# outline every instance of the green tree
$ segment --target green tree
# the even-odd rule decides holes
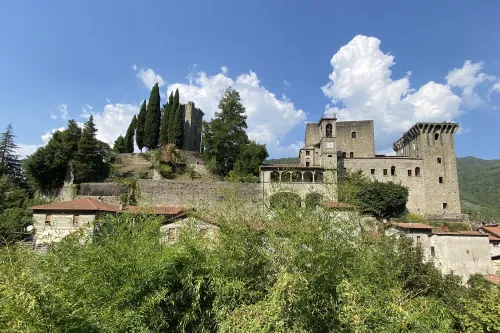
[[[219,107],[220,111],[215,113],[215,117],[209,122],[205,122],[203,127],[204,137],[203,145],[204,147],[204,159],[207,165],[212,167],[212,171],[225,176],[233,169],[242,145],[248,144],[248,138],[245,131],[247,127],[245,109],[242,105],[238,91],[228,88],[224,91],[219,103]]]
[[[146,111],[147,108],[146,104],[146,100],[144,100],[141,106],[140,111],[137,118],[136,131],[136,143],[141,152],[142,152],[142,150],[145,146],[145,133]]]
[[[70,161],[74,158],[75,154],[78,149],[78,145],[81,135],[81,130],[74,120],[68,120],[67,130],[57,131],[54,133],[46,146],[39,148],[30,156],[25,160],[24,165],[29,181],[34,188],[43,192],[59,188],[63,183],[69,168]]]
[[[133,153],[134,151],[134,135],[136,128],[137,119],[135,115],[134,115],[128,128],[124,139],[124,143],[125,153]]]
[[[33,224],[32,215],[29,211],[23,208],[9,208],[0,213],[0,245],[5,245],[24,240],[28,239],[32,235],[27,229],[28,226]]]
[[[171,124],[170,131],[172,139],[172,143],[176,145],[177,147],[182,148],[183,140],[183,130],[184,124],[182,114],[181,105],[178,105],[176,110],[175,111],[173,119],[173,123]]]
[[[176,133],[177,123],[176,115],[178,110],[180,106],[179,97],[179,92],[177,88],[176,90],[173,97],[173,98],[169,112],[170,112],[168,122],[168,130],[169,128],[168,137],[168,143],[172,143],[175,144],[177,137],[178,133]]]
[[[160,138],[160,142],[163,146],[169,143],[169,123],[170,119],[171,107],[173,104],[173,94],[172,91],[169,97],[168,103],[164,105],[163,109],[163,113],[161,121]]]
[[[400,217],[405,211],[408,198],[408,188],[391,182],[384,183],[376,181],[374,182],[370,182],[364,185],[357,195],[357,199],[361,212],[368,214],[372,214],[379,218]]]
[[[72,162],[72,172],[76,183],[98,181],[106,177],[108,172],[109,172],[107,162],[109,146],[97,140],[96,136],[97,130],[94,123],[92,114],[86,123],[85,122],[81,137],[78,143],[78,149]]]
[[[249,175],[258,176],[260,171],[260,167],[265,159],[269,156],[265,144],[259,144],[254,141],[251,141],[248,143],[240,146],[240,152],[235,163],[234,167],[234,171],[239,175]]]
[[[113,150],[118,153],[125,153],[126,151],[125,141],[124,137],[120,135],[115,141],[114,143]]]
[[[161,116],[160,95],[158,83],[152,88],[150,95],[149,101],[147,107],[144,129],[144,146],[149,149],[154,149],[158,147],[159,143],[160,128]]]
[[[9,124],[4,132],[0,134],[0,175],[7,175],[17,184],[21,184],[24,179],[20,161],[19,160],[19,156],[15,154],[18,148],[14,141],[15,135],[13,129],[12,124]]]

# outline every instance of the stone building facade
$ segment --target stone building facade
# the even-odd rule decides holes
[[[194,102],[190,101],[185,104],[181,106],[181,111],[183,115],[184,120],[183,141],[183,145],[182,149],[189,151],[201,152],[201,146],[202,120],[204,113],[200,109],[196,108]]]
[[[360,170],[368,177],[379,182],[392,182],[406,186],[409,190],[409,197],[407,207],[410,212],[432,218],[464,219],[461,213],[454,142],[454,135],[458,129],[458,123],[417,123],[406,132],[393,146],[396,156],[375,155],[374,125],[372,120],[352,121],[338,121],[334,113],[323,115],[319,122],[306,124],[305,145],[299,152],[300,164],[287,166],[289,172],[297,171],[304,175],[301,182],[306,188],[311,181],[311,176],[304,177],[310,172],[325,172],[335,179],[328,182],[329,200],[336,200],[336,176],[338,170],[346,169],[353,171]],[[261,170],[265,193],[273,194],[266,190],[273,181],[272,172],[282,174],[284,166],[263,166]],[[283,179],[274,177],[274,182],[283,184]]]

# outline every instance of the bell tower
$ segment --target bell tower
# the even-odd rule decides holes
[[[325,112],[322,116],[320,120],[321,141],[320,142],[320,153],[321,167],[327,169],[337,169],[337,158],[336,135],[336,123],[337,119],[335,113],[331,112]]]

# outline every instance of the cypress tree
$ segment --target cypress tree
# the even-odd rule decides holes
[[[136,143],[141,152],[142,152],[143,147],[145,146],[144,142],[146,113],[146,100],[144,100],[141,106],[140,111],[137,118],[136,129]]]
[[[169,143],[169,139],[168,135],[169,131],[169,124],[171,109],[173,102],[173,94],[172,91],[169,97],[168,103],[164,105],[164,109],[161,121],[160,138],[160,142],[163,146]]]
[[[144,128],[144,146],[149,149],[153,149],[158,147],[159,142],[160,126],[161,118],[160,95],[158,83],[152,88],[146,111],[146,116]]]
[[[176,118],[175,120],[177,110],[179,107],[179,92],[177,88],[176,90],[173,99],[171,108],[170,109],[170,113],[168,123],[169,121],[168,126],[170,130],[168,136],[168,143],[175,143],[177,138],[176,134],[172,132],[172,129],[177,126],[176,125]]]
[[[8,175],[11,179],[13,181],[18,185],[23,179],[21,165],[19,160],[19,156],[15,154],[15,153],[18,148],[14,141],[15,136],[13,129],[12,124],[9,124],[4,132],[0,134],[0,175]]]
[[[172,141],[171,143],[175,144],[178,148],[182,148],[183,138],[183,121],[182,116],[181,105],[178,105],[173,117],[173,121],[172,126],[170,130]]]
[[[124,147],[125,153],[133,153],[134,151],[134,133],[136,129],[137,117],[134,115],[128,128],[124,139]]]

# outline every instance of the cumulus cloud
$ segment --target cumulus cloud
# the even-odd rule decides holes
[[[163,79],[160,75],[155,73],[152,69],[148,68],[144,69],[145,68],[140,68],[139,71],[135,63],[132,67],[133,69],[136,73],[136,75],[143,83],[148,89],[152,89],[153,85],[154,86],[157,82],[159,86],[160,87],[165,85],[165,81]]]
[[[482,62],[473,63],[469,60],[466,60],[462,68],[455,68],[449,72],[446,78],[448,85],[462,89],[462,99],[465,105],[469,108],[474,108],[486,105],[486,101],[475,91],[477,86],[487,81],[491,81],[495,80],[495,76],[488,75],[480,71],[482,70],[484,63]]]
[[[279,98],[273,93],[267,90],[260,82],[256,73],[251,71],[240,75],[234,80],[227,75],[227,68],[223,66],[220,73],[210,76],[203,72],[199,72],[191,76],[189,84],[174,83],[168,86],[168,93],[179,88],[181,104],[192,100],[205,114],[204,120],[210,120],[218,109],[218,102],[223,90],[228,86],[239,91],[242,102],[246,110],[249,137],[257,142],[266,144],[270,155],[274,157],[293,156],[298,154],[298,149],[302,147],[303,143],[284,144],[284,136],[292,129],[305,121],[306,115],[301,109],[297,110],[292,102],[287,99]]]
[[[491,87],[490,92],[496,92],[500,93],[500,81],[497,82]]]
[[[36,145],[22,144],[18,144],[18,148],[16,151],[16,153],[21,159],[26,157],[34,153],[41,145]]]
[[[64,127],[59,127],[46,132],[46,133],[41,136],[41,138],[44,146],[45,145],[49,142],[49,141],[54,133],[57,131],[62,131],[66,128]]]
[[[114,142],[119,135],[125,135],[127,129],[134,115],[139,112],[139,106],[132,104],[108,104],[104,106],[104,110],[101,112],[94,112],[93,115],[97,130],[97,138],[102,141],[111,144]]]
[[[326,109],[337,113],[339,120],[350,120],[373,119],[375,123],[375,128],[378,146],[383,148],[389,146],[403,132],[418,121],[451,121],[460,115],[461,98],[453,93],[450,86],[431,81],[423,85],[417,90],[411,88],[409,71],[403,78],[393,79],[390,68],[395,64],[393,55],[380,51],[380,45],[381,41],[377,38],[358,35],[351,40],[347,45],[341,47],[331,60],[333,71],[329,76],[330,80],[322,89],[323,93],[331,100],[331,104],[327,105]]]
[[[59,106],[59,110],[61,114],[61,118],[65,120],[66,120],[70,117],[69,116],[67,109],[67,104],[62,104]]]

